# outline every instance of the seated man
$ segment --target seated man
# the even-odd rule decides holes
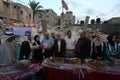
[[[8,34],[4,35],[5,36],[2,38],[6,38],[6,41],[1,45],[0,46],[0,66],[6,66],[14,64],[16,60],[15,57],[15,47],[13,41],[15,38],[16,37],[11,34],[6,35]]]

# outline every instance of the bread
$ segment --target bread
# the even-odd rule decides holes
[[[81,60],[77,58],[71,58],[70,60],[69,58],[69,63],[72,64],[81,64]]]
[[[54,60],[55,63],[64,63],[64,58],[59,57],[55,57]]]
[[[89,65],[95,68],[103,68],[103,66],[102,62],[94,60],[92,60],[88,62]]]

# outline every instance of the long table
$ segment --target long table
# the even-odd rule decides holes
[[[42,65],[40,64],[34,64],[30,65],[30,67],[28,69],[24,70],[16,69],[16,67],[14,65],[5,67],[0,67],[0,80],[23,80],[24,77],[31,75],[33,75],[41,69],[42,69]]]
[[[42,66],[44,66],[44,74],[46,78],[46,80],[120,80],[120,70],[116,69],[117,68],[110,67],[108,66],[103,69],[96,69],[91,67],[86,64],[76,65],[68,64],[60,63],[62,64],[50,63],[50,62],[47,64]]]
[[[44,68],[45,73],[45,77],[46,79],[44,80],[79,80],[76,75],[74,75],[71,71],[67,71],[53,68],[47,67]]]
[[[86,78],[85,80],[120,80],[120,70],[118,70],[112,67],[106,67],[106,68],[102,70],[88,69],[90,70],[83,68],[83,70],[87,72],[85,79]]]

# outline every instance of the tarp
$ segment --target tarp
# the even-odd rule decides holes
[[[19,27],[10,27],[10,29],[14,34],[15,35],[20,35],[24,36],[31,35],[31,30],[33,29],[29,28]]]

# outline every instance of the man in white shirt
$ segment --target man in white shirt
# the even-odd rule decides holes
[[[77,41],[75,37],[72,36],[72,33],[70,29],[67,33],[67,36],[65,37],[66,45],[66,57],[71,58],[75,57],[75,52],[74,54],[76,42]]]

